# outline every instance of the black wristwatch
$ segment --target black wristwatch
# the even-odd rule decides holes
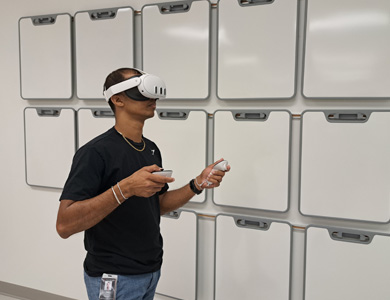
[[[189,183],[190,188],[192,191],[193,192],[198,195],[202,193],[204,191],[202,190],[197,189],[197,187],[195,185],[194,179],[192,179]]]

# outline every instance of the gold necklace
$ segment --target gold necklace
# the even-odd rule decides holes
[[[142,143],[143,141],[143,145],[142,149],[137,149],[134,145],[133,146],[130,142],[121,132],[117,131],[132,148],[139,152],[142,152],[145,148],[146,145],[144,140],[143,139],[142,137],[141,139]]]

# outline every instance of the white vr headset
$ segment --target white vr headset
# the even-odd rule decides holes
[[[103,92],[107,103],[113,95],[123,92],[130,98],[137,101],[145,101],[151,99],[162,99],[166,98],[166,87],[164,81],[157,76],[146,73],[140,70],[136,70],[142,74],[133,76],[126,80],[112,86],[108,89]]]

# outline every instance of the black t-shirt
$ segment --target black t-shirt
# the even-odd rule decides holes
[[[141,274],[154,272],[160,269],[162,262],[162,238],[160,232],[160,217],[159,194],[165,193],[168,189],[168,184],[159,193],[149,198],[131,197],[95,226],[85,231],[84,243],[87,254],[84,264],[84,269],[89,276],[100,276],[104,273],[126,275]],[[60,200],[66,199],[76,201],[80,201],[97,196],[109,189],[118,182],[134,173],[142,167],[155,164],[162,167],[161,153],[156,145],[150,140],[143,138],[146,144],[145,149],[140,152],[132,148],[115,129],[111,128],[79,149],[74,156],[71,170],[63,190]],[[117,197],[121,199],[121,195],[117,193]]]

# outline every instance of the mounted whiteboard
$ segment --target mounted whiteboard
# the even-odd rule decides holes
[[[161,219],[161,233],[163,237],[164,245],[164,260],[161,271],[161,277],[156,292],[165,295],[179,299],[192,300],[196,300],[196,286],[197,264],[197,231],[198,225],[197,216],[194,212],[178,210],[171,213]]]
[[[390,155],[390,137],[388,133],[390,126],[390,112],[386,111],[366,112],[353,112],[349,111],[333,112],[307,111],[303,113],[301,128],[302,134],[300,210],[302,214],[307,215],[378,222],[387,222],[390,218]]]
[[[40,16],[21,18],[19,22],[20,62],[21,96],[24,99],[70,99],[72,96],[72,67],[71,16],[68,14],[57,14],[59,15]]]
[[[307,15],[303,89],[304,96],[311,98],[371,98],[390,97],[390,86],[388,78],[390,77],[390,61],[388,57],[390,50],[389,38],[390,34],[390,2],[381,0],[368,1],[364,0],[307,0]]]
[[[113,112],[110,108],[82,108],[77,111],[78,127],[78,147],[80,147],[99,135],[105,132],[115,125],[115,120]]]
[[[199,175],[206,166],[207,158],[206,159],[207,135],[207,113],[203,111],[175,110],[166,110],[158,109],[154,118],[147,120],[144,127],[144,135],[156,143],[162,154],[164,168],[173,170],[173,175],[175,182],[169,184],[172,189],[180,188],[187,184],[192,179]],[[190,202],[203,202],[205,199],[205,192],[199,195],[195,195]]]
[[[32,186],[37,186],[57,188],[62,188],[64,185],[70,170],[72,159],[76,149],[75,124],[75,110],[67,108],[37,108],[29,107],[24,110],[25,140],[26,172],[26,183]]]
[[[390,292],[390,261],[388,256],[390,249],[390,237],[385,235],[342,229],[331,228],[309,227],[306,233],[305,295],[304,300],[364,300],[369,299],[384,300],[389,298]]]
[[[204,99],[208,97],[209,93],[209,50],[210,3],[207,1],[187,1],[183,2],[162,3],[157,5],[145,6],[142,10],[143,40],[143,69],[147,72],[160,76],[165,82],[167,87],[167,97],[170,99]]]
[[[125,7],[123,8],[117,8],[79,12],[75,16],[76,69],[77,71],[77,97],[81,99],[104,99],[103,94],[103,87],[106,77],[113,71],[119,68],[128,67],[133,67],[134,63],[134,13],[132,7]]]
[[[215,268],[215,300],[260,299],[268,299],[289,300],[290,272],[291,234],[291,227],[289,224],[276,222],[249,217],[222,215],[218,215],[216,219]]]
[[[223,184],[218,189],[214,189],[214,204],[277,211],[286,211],[288,207],[289,187],[289,162],[290,148],[291,114],[287,111],[243,111],[216,111],[214,115],[214,159],[225,158],[232,167],[232,171],[224,177]]]
[[[298,0],[277,0],[259,4],[254,1],[224,0],[218,2],[218,88],[217,93],[219,98],[223,99],[282,98],[292,98],[295,93],[295,81],[297,16]],[[239,2],[246,2],[246,6]]]

